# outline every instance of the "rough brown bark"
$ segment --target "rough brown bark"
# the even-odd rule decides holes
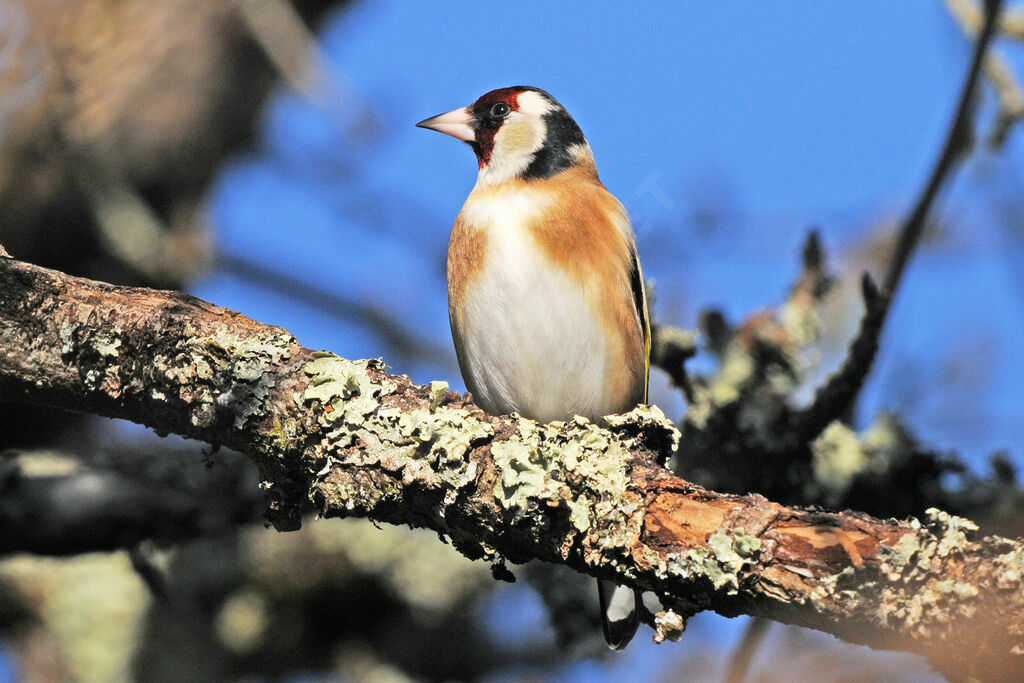
[[[925,653],[950,676],[997,678],[1021,670],[1024,639],[1024,543],[996,537],[976,538],[973,523],[932,510],[925,521],[878,520],[861,514],[785,507],[759,496],[720,495],[680,479],[661,466],[679,435],[655,407],[608,419],[605,429],[585,420],[540,425],[520,417],[490,417],[437,381],[426,387],[387,372],[380,361],[352,361],[304,348],[287,332],[180,293],[114,286],[77,278],[0,256],[0,396],[126,419],[245,452],[259,465],[269,497],[270,517],[280,529],[296,528],[302,507],[311,500],[325,516],[353,516],[430,528],[450,539],[466,556],[491,560],[501,575],[501,562],[540,559],[657,592],[672,610],[659,616],[660,635],[674,636],[688,614],[708,608],[725,615],[752,614],[820,629],[852,641]]]

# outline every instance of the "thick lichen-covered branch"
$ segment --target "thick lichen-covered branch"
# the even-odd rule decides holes
[[[352,516],[429,528],[447,538],[465,555],[494,562],[496,576],[505,575],[502,563],[542,559],[658,593],[667,609],[657,616],[660,637],[678,635],[685,616],[707,608],[726,615],[753,614],[821,629],[854,641],[924,652],[948,673],[982,675],[996,667],[1021,666],[1024,635],[1024,543],[994,537],[978,538],[973,523],[935,510],[923,521],[878,520],[864,515],[785,507],[758,496],[716,494],[679,478],[662,467],[680,435],[656,408],[642,407],[600,426],[582,418],[543,425],[516,416],[490,417],[438,381],[424,387],[387,371],[378,360],[353,361],[304,348],[286,332],[179,293],[110,286],[0,257],[0,396],[139,421],[161,432],[172,432],[239,449],[258,463],[269,497],[270,517],[280,529],[295,528],[302,508],[311,502],[325,516]],[[952,654],[960,642],[972,642],[971,655]]]

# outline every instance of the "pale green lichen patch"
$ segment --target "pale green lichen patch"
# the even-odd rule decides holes
[[[430,384],[430,405],[431,409],[436,409],[447,396],[449,389],[448,383],[444,381],[432,381]]]
[[[836,495],[840,495],[846,491],[857,474],[864,470],[869,459],[861,447],[856,432],[837,421],[830,424],[811,444],[813,456],[812,467],[816,480]]]
[[[59,336],[62,342],[61,354],[68,354],[74,350],[74,332],[80,327],[80,323],[66,321],[61,324],[59,332]]]
[[[459,489],[475,480],[476,465],[468,461],[467,455],[473,444],[491,436],[493,432],[491,425],[478,419],[465,409],[457,408],[440,408],[435,410],[417,409],[400,415],[395,422],[389,420],[377,423],[384,428],[397,427],[400,438],[408,440],[417,446],[411,452],[413,463],[423,463],[418,477],[412,476],[418,467],[406,465],[405,478],[435,477],[454,489]]]
[[[299,435],[298,426],[293,418],[288,418],[283,421],[275,419],[269,431],[271,445],[279,452],[284,452],[290,449],[294,441]]]
[[[968,551],[969,535],[979,528],[969,520],[933,508],[927,510],[924,522],[914,519],[909,522],[910,531],[902,535],[895,544],[879,546],[880,569],[887,580],[881,582],[870,580],[839,590],[840,579],[855,575],[851,567],[841,574],[820,580],[818,589],[812,596],[812,601],[829,600],[850,612],[862,604],[874,606],[876,618],[882,622],[922,637],[930,637],[936,629],[946,629],[960,617],[973,617],[977,614],[979,590],[976,585],[946,571],[949,561]]]
[[[527,512],[540,505],[563,505],[568,509],[570,522],[577,531],[597,530],[592,522],[599,519],[601,528],[598,544],[607,547],[624,547],[629,531],[628,521],[637,506],[621,504],[627,485],[626,470],[631,457],[623,439],[609,438],[608,433],[585,418],[578,416],[571,421],[539,425],[535,421],[519,418],[519,432],[505,442],[492,445],[491,452],[500,474],[493,491],[497,502],[508,510]]]
[[[1000,590],[1020,590],[1021,583],[1024,578],[1024,545],[1018,545],[1013,550],[995,558],[994,563],[999,571],[995,583]]]
[[[359,425],[365,416],[376,410],[379,405],[379,397],[383,387],[374,383],[368,374],[369,360],[350,361],[328,353],[316,353],[312,361],[303,366],[305,374],[311,379],[304,393],[305,401],[318,400],[325,406],[324,419],[330,423],[343,417],[348,424]]]
[[[901,569],[909,564],[914,555],[920,549],[920,541],[917,535],[908,533],[902,536],[898,542],[892,546],[880,545],[878,555],[883,565],[892,575],[891,580],[898,580],[900,575],[896,570]]]
[[[823,489],[820,493],[827,504],[838,504],[859,475],[884,472],[891,462],[912,448],[912,443],[899,421],[893,415],[881,414],[869,428],[860,434],[838,421],[831,423],[811,444],[813,459],[814,487]],[[819,491],[811,491],[812,496]]]
[[[892,580],[896,580],[907,572],[903,571],[912,564],[919,572],[940,571],[944,562],[951,554],[961,551],[968,542],[968,534],[978,530],[977,525],[971,521],[934,508],[926,510],[925,525],[916,519],[909,520],[910,527],[916,532],[904,534],[897,543],[891,546],[883,545],[879,547],[879,557],[883,564],[883,570],[894,575]]]
[[[445,504],[453,503],[459,490],[476,482],[477,466],[469,460],[468,454],[474,444],[493,435],[492,426],[467,409],[439,406],[447,392],[446,382],[435,383],[430,390],[430,406],[402,410],[392,405],[384,405],[385,398],[397,388],[389,379],[377,380],[369,373],[370,367],[379,367],[376,361],[350,361],[328,353],[319,353],[303,368],[310,381],[303,395],[305,401],[319,401],[325,408],[319,420],[328,430],[323,448],[328,456],[357,465],[379,465],[382,470],[399,476],[404,486],[417,481],[432,487],[442,482],[450,494],[445,496]],[[328,505],[354,510],[354,499],[369,505],[368,492],[351,487],[335,486]],[[356,440],[361,444],[358,449],[346,448]]]
[[[666,640],[673,642],[678,642],[681,638],[686,626],[686,621],[681,615],[672,610],[666,610],[655,615],[655,631],[651,641],[658,645]]]
[[[744,529],[738,527],[731,529],[719,529],[709,537],[705,547],[692,549],[683,554],[677,554],[669,558],[665,569],[671,574],[687,579],[702,578],[708,580],[716,590],[725,589],[727,594],[736,594],[739,588],[740,574],[744,566],[755,560],[761,547],[761,540],[746,533]]]
[[[583,535],[585,552],[595,552],[607,564],[614,565],[634,542],[639,528],[639,497],[628,492],[627,470],[633,460],[630,449],[639,439],[649,446],[653,442],[668,448],[678,444],[678,431],[656,406],[640,406],[630,413],[603,418],[612,433],[580,415],[569,421],[539,425],[531,420],[517,418],[518,430],[513,436],[492,446],[491,453],[498,471],[493,491],[496,500],[504,509],[520,514],[529,514],[538,509],[565,508],[572,531],[563,539],[562,552],[567,552],[579,533]]]
[[[147,377],[153,378],[151,395],[158,400],[181,400],[190,406],[192,426],[203,428],[212,426],[218,420],[218,412],[227,412],[234,416],[234,427],[242,429],[252,417],[263,415],[265,403],[275,384],[274,366],[289,357],[294,338],[285,333],[235,335],[224,331],[212,336],[202,334],[186,324],[182,339],[170,353],[156,353],[146,369]]]
[[[657,405],[639,405],[625,414],[605,416],[604,421],[612,430],[627,433],[635,431],[644,435],[646,441],[653,441],[666,451],[662,454],[665,459],[678,448],[681,434],[672,421],[663,412]]]
[[[110,328],[96,328],[77,322],[64,321],[58,332],[61,343],[61,355],[73,354],[77,355],[82,383],[90,390],[100,390],[115,398],[120,396],[122,388],[119,377],[121,366],[108,360],[118,358],[122,344],[120,336],[123,332],[121,328],[115,325]]]
[[[492,445],[491,454],[500,472],[494,491],[496,499],[507,509],[527,510],[531,500],[557,498],[561,485],[548,477],[551,461],[550,454],[540,449],[540,436],[535,421],[522,419],[519,424],[519,434],[503,442]]]
[[[100,356],[107,357],[115,357],[119,354],[117,350],[121,345],[121,339],[115,335],[120,334],[121,330],[116,327],[111,331],[111,334],[101,333],[96,334],[93,340],[93,347]]]
[[[378,384],[389,381],[370,371],[366,361],[348,361],[329,354],[319,354],[303,368],[310,381],[302,393],[303,403],[318,402],[325,408],[318,418],[326,430],[326,438],[315,448],[315,476],[324,477],[325,486],[317,488],[323,512],[370,510],[375,496],[370,479],[356,477],[344,465],[375,466],[405,487],[415,482],[443,492],[437,514],[443,518],[468,487],[475,486],[480,471],[468,456],[474,446],[494,436],[492,424],[478,413],[444,404],[449,392],[445,382],[428,386],[423,405],[408,408],[406,396],[391,396],[396,387]],[[679,435],[658,408],[643,407],[623,418],[612,418],[616,435],[581,417],[545,425],[513,416],[517,428],[513,435],[491,445],[490,454],[494,464],[492,490],[497,505],[517,515],[563,507],[569,526],[559,551],[567,554],[580,533],[584,533],[587,552],[596,551],[605,561],[627,551],[639,530],[639,496],[627,493],[627,469],[632,460],[630,447],[634,439],[656,439],[674,444]],[[472,551],[493,557],[493,551],[482,545]]]
[[[969,533],[977,532],[979,528],[975,523],[968,519],[956,516],[935,508],[930,508],[925,511],[929,529],[939,538],[935,551],[935,555],[940,558],[945,558],[954,552],[962,550],[967,543]]]
[[[828,604],[834,601],[840,593],[838,589],[839,584],[842,580],[852,578],[856,571],[852,566],[847,566],[840,572],[836,574],[819,578],[817,587],[810,592],[809,597],[810,603],[820,612],[824,612],[828,610]]]
[[[754,361],[750,354],[744,351],[731,347],[722,359],[719,373],[715,377],[709,387],[708,396],[712,405],[725,405],[738,399],[742,388],[752,375],[755,369]]]
[[[184,344],[184,353],[167,363],[169,375],[177,372],[200,378],[205,375],[212,377],[215,373],[229,372],[234,381],[230,390],[216,397],[203,393],[190,396],[195,399],[193,422],[207,422],[213,418],[212,402],[233,411],[235,428],[243,428],[249,419],[262,414],[265,402],[275,384],[271,367],[290,357],[290,346],[295,339],[286,333],[250,335],[244,336],[221,332],[213,336],[192,338]]]
[[[264,334],[239,336],[228,332],[222,332],[214,336],[207,338],[205,342],[208,346],[218,348],[227,353],[229,358],[240,361],[252,358],[262,358],[274,363],[289,357],[289,345],[295,341],[291,335],[285,334]]]
[[[1021,588],[1021,583],[1024,578],[1024,544],[1017,540],[1012,549],[994,558],[993,565],[996,571],[994,578],[996,589],[1000,591],[1001,599],[1014,599],[1019,609],[1024,601]],[[1012,649],[1013,654],[1024,654],[1024,625],[1019,622],[1011,626],[1011,634],[1017,637],[1018,641]]]

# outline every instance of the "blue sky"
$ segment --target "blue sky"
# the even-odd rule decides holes
[[[572,112],[593,146],[602,178],[632,213],[647,277],[657,282],[660,319],[690,327],[703,307],[720,306],[734,320],[779,301],[796,271],[799,246],[811,225],[819,228],[833,251],[833,265],[884,220],[900,217],[919,190],[943,141],[970,56],[970,47],[939,1],[882,2],[649,3],[639,12],[619,3],[362,3],[327,22],[320,35],[335,79],[324,107],[281,91],[265,113],[257,149],[226,166],[210,199],[220,248],[304,277],[317,285],[389,311],[426,338],[450,350],[442,265],[450,225],[475,180],[476,164],[466,145],[413,126],[418,120],[466,104],[491,88],[526,83],[547,89]],[[977,463],[999,448],[1009,448],[1012,460],[1024,465],[1024,353],[1024,231],[1018,223],[1023,195],[1021,135],[1015,134],[1003,151],[975,156],[940,203],[944,235],[915,258],[890,320],[881,354],[862,404],[862,422],[881,409],[901,409],[926,445],[960,451]],[[328,348],[348,357],[387,355],[377,335],[216,273],[193,290],[200,296],[287,328],[308,346]],[[384,358],[419,381],[443,378],[461,388],[452,354],[441,364]],[[683,406],[656,377],[654,398],[676,416]]]

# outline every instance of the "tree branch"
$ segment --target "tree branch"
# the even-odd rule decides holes
[[[892,256],[883,279],[880,290],[865,272],[861,282],[865,312],[842,368],[819,388],[811,405],[793,416],[794,431],[802,438],[809,438],[821,432],[832,420],[844,417],[851,411],[874,361],[888,314],[909,261],[926,229],[933,204],[941,189],[951,177],[956,164],[972,146],[970,117],[974,108],[980,75],[1000,15],[1002,0],[984,0],[985,15],[976,39],[973,55],[947,136],[933,168],[913,207],[902,222]]]
[[[756,495],[740,496],[713,493],[676,477],[661,466],[679,435],[658,409],[642,407],[625,416],[610,417],[606,429],[580,418],[543,425],[515,416],[489,417],[439,381],[423,387],[402,376],[388,375],[380,361],[352,361],[304,348],[286,332],[180,293],[119,287],[72,277],[8,258],[0,258],[0,396],[126,419],[242,451],[256,461],[269,494],[270,518],[281,529],[297,528],[301,506],[311,500],[324,516],[360,516],[383,522],[427,527],[450,539],[463,554],[495,562],[541,559],[659,593],[667,607],[684,616],[706,608],[728,616],[744,613],[821,629],[852,641],[925,653],[950,676],[982,676],[1022,666],[1024,643],[1024,543],[996,537],[975,538],[973,523],[932,510],[924,523],[874,519],[862,514],[786,507]],[[954,645],[971,642],[970,652]]]
[[[120,462],[86,464],[69,455],[50,452],[6,452],[0,454],[0,556],[21,551],[52,556],[135,548],[143,540],[169,544],[230,531],[239,526],[259,522],[262,502],[253,466],[238,454],[220,454],[216,468],[204,468],[193,452],[164,451],[158,455],[134,453],[131,464]]]
[[[1000,147],[1005,143],[1013,126],[1024,117],[1024,93],[1006,59],[993,47],[986,56],[983,67],[985,76],[994,90],[998,101],[998,110],[992,130],[987,137],[991,146]],[[980,31],[983,25],[985,16],[983,8],[973,0],[946,0],[946,6],[963,31],[970,37],[975,37]],[[1024,40],[1024,8],[1017,7],[1008,9],[1002,13],[996,31],[1000,36],[1018,41]]]

